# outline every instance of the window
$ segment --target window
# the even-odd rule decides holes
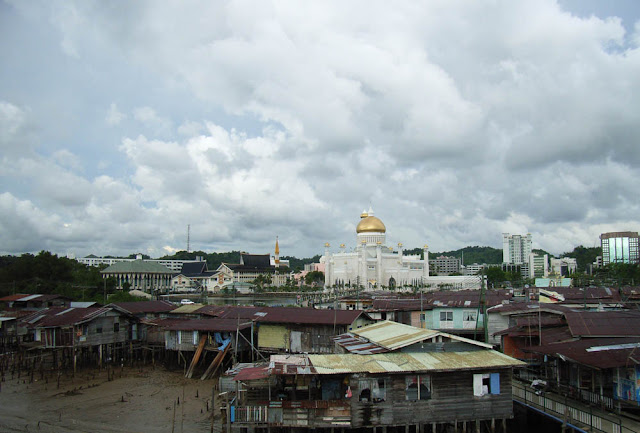
[[[426,375],[415,375],[413,376],[406,376],[405,381],[406,386],[405,388],[406,400],[416,401],[419,400],[427,400],[431,398],[431,387],[430,376]]]
[[[102,326],[98,326],[97,328],[96,326],[96,332],[97,334],[101,334],[102,332]]]
[[[360,392],[359,397],[359,401],[366,402],[381,402],[386,400],[386,382],[384,378],[369,378],[365,379],[361,379],[358,381],[358,385]]]
[[[449,329],[453,328],[453,311],[441,311],[440,314],[440,328]]]
[[[463,314],[463,321],[471,321],[475,322],[477,319],[477,311],[464,311]]]
[[[483,396],[491,394],[500,394],[500,377],[499,373],[487,373],[483,374],[473,374],[473,382],[474,396]]]
[[[120,328],[120,324],[119,322],[115,322],[113,328],[114,333],[115,333],[119,332]]]

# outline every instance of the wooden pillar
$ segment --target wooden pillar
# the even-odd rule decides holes
[[[476,433],[480,433],[480,420],[476,419],[475,423],[476,429]]]
[[[432,432],[435,433],[436,433],[436,428],[437,424],[435,422],[433,423],[432,424]]]
[[[495,422],[495,418],[492,418],[491,421],[491,433],[495,433],[496,429],[495,426],[496,428]]]
[[[502,429],[503,433],[506,433],[507,431],[506,418],[503,418],[502,421]]]

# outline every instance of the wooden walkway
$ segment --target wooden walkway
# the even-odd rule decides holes
[[[597,407],[586,405],[582,403],[551,392],[545,392],[539,395],[527,384],[517,381],[513,381],[513,395],[514,401],[524,404],[538,410],[587,432],[620,433],[640,433],[640,422],[634,419],[602,410]]]

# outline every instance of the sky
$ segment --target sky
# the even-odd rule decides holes
[[[447,251],[474,245],[502,248],[502,233],[532,234],[533,246],[557,255],[580,246],[595,247],[604,231],[640,231],[640,177],[640,1],[537,0],[333,1],[135,1],[0,1],[0,255],[48,250],[60,255],[127,255],[140,252],[156,258],[186,248],[214,252],[240,250],[255,253],[272,253],[277,236],[282,256],[310,257],[324,252],[324,244],[354,246],[361,211],[371,208],[387,227],[387,243],[412,248],[428,244],[431,251]]]

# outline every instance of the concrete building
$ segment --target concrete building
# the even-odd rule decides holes
[[[552,257],[551,262],[551,272],[559,276],[567,276],[573,274],[577,271],[577,261],[575,258],[566,257],[558,259]]]
[[[610,232],[601,234],[600,237],[603,257],[602,258],[602,264],[605,266],[611,263],[639,263],[640,256],[639,253],[639,236],[638,232],[630,232]]]
[[[549,273],[549,262],[547,254],[543,255],[532,253],[529,256],[529,278],[547,277]]]
[[[449,256],[442,256],[442,255],[430,261],[430,265],[431,267],[437,275],[450,275],[454,273],[461,273],[461,262],[460,258],[453,257]]]
[[[530,233],[524,236],[506,233],[503,233],[503,263],[506,263],[520,265],[529,263],[529,256],[532,251],[532,237]]]
[[[116,279],[116,287],[122,290],[126,284],[130,290],[140,290],[146,293],[164,292],[169,290],[173,272],[164,266],[154,262],[142,260],[133,260],[135,261],[117,262],[101,271],[102,277],[105,279],[112,277]]]

